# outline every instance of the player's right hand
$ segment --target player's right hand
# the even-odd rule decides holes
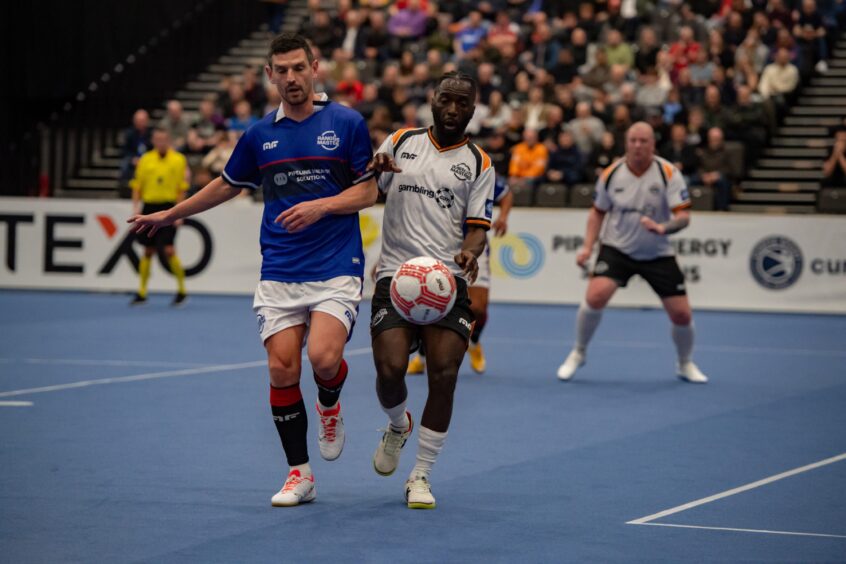
[[[500,237],[506,234],[508,226],[506,221],[501,218],[497,218],[492,225],[492,229],[496,237]]]
[[[585,247],[581,247],[578,251],[576,255],[576,261],[577,265],[581,268],[586,268],[586,265],[592,254],[592,249]]]
[[[131,230],[136,233],[141,233],[149,229],[148,236],[153,236],[160,228],[168,226],[174,223],[169,213],[170,210],[165,210],[156,213],[145,215],[136,214],[130,217],[126,222],[132,224]]]
[[[391,172],[402,172],[402,169],[399,168],[392,157],[386,153],[377,153],[369,163],[366,168],[367,171],[373,171],[378,173]]]

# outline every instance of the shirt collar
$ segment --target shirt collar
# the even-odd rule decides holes
[[[328,96],[325,92],[323,93],[319,93],[317,98],[314,102],[314,107],[313,114],[323,109],[329,101]],[[280,121],[286,117],[283,107],[281,102],[276,114],[275,123]]]

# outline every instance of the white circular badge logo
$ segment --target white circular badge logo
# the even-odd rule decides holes
[[[333,130],[329,130],[324,132],[317,137],[317,144],[326,150],[333,151],[339,147],[340,143],[340,139]]]

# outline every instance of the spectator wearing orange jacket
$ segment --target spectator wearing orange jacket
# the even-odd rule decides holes
[[[538,133],[535,129],[526,128],[523,133],[523,141],[512,148],[509,166],[509,180],[512,185],[520,185],[533,184],[545,175],[549,157],[548,149],[544,144],[539,142]]]

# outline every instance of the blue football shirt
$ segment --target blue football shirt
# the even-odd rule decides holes
[[[325,96],[314,103],[314,113],[300,123],[286,117],[281,107],[250,127],[239,140],[223,172],[225,181],[234,186],[263,190],[264,210],[260,233],[262,260],[261,279],[283,282],[320,281],[343,275],[364,276],[364,260],[358,214],[328,215],[301,232],[290,233],[274,221],[279,214],[300,202],[336,195],[350,187],[370,179],[374,174],[364,171],[372,156],[371,140],[364,119],[358,112],[327,100]]]

